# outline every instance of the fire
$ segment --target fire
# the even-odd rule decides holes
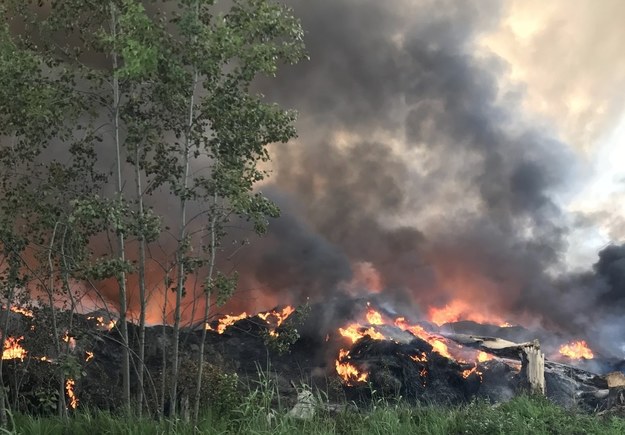
[[[418,362],[427,362],[427,355],[423,352],[419,355],[411,355],[410,357],[413,361]]]
[[[369,307],[367,311],[366,316],[367,322],[371,325],[382,325],[383,323],[381,314],[373,309],[373,308]]]
[[[238,315],[226,315],[218,320],[218,324],[216,330],[219,334],[223,334],[227,328],[236,322],[243,319],[249,317],[246,312],[244,312]],[[214,330],[210,325],[206,325],[206,330]]]
[[[567,357],[574,359],[593,359],[594,355],[592,351],[584,340],[576,341],[563,345],[559,348],[559,353]]]
[[[94,358],[94,353],[89,351],[86,351],[86,356],[85,361],[87,362]]]
[[[26,308],[17,306],[13,306],[9,309],[13,312],[21,314],[27,317],[31,317],[31,319],[34,315],[32,311]]]
[[[262,313],[257,314],[261,319],[269,323],[269,318],[272,317],[275,319],[276,326],[280,326],[295,310],[295,308],[291,306],[285,306],[282,310],[278,311],[274,310]]]
[[[480,351],[477,356],[477,361],[480,362],[485,362],[493,359],[493,356],[485,352],[481,351]]]
[[[429,309],[429,315],[430,321],[440,326],[446,323],[456,322],[462,320],[467,320],[489,324],[502,325],[506,323],[496,316],[493,316],[474,311],[473,305],[458,299],[457,299],[441,308],[433,307]]]
[[[443,356],[451,359],[452,357],[450,353],[447,345],[442,338],[435,337],[427,332],[424,328],[419,325],[412,325],[407,322],[404,317],[398,317],[394,322],[395,326],[405,331],[409,331],[414,335],[429,343],[433,348],[434,350]]]
[[[75,338],[71,337],[67,331],[65,334],[65,335],[62,340],[67,343],[69,344],[69,348],[72,350],[74,350],[76,345],[76,341]]]
[[[24,337],[22,336],[18,338],[11,337],[7,337],[4,342],[4,349],[2,359],[6,360],[15,359],[19,359],[23,361],[27,354],[27,352],[19,343]]]
[[[338,358],[335,363],[337,374],[349,385],[353,385],[353,383],[357,383],[366,382],[368,376],[367,372],[358,370],[355,366],[348,361],[350,358],[349,351],[344,349],[340,349]]]
[[[466,379],[472,374],[474,373],[478,375],[480,378],[480,380],[482,376],[482,372],[481,372],[477,369],[477,365],[475,365],[475,366],[469,369],[464,370],[462,373],[463,378]]]
[[[384,340],[385,336],[379,332],[373,327],[366,328],[357,323],[349,324],[346,328],[339,328],[339,333],[344,337],[348,338],[354,343],[366,336],[368,336],[372,339],[377,340]]]
[[[75,382],[73,379],[69,378],[66,381],[65,387],[69,400],[69,405],[72,409],[76,409],[78,405],[79,401],[74,391],[74,388]]]
[[[295,308],[288,305],[280,310],[274,310],[258,313],[257,316],[273,327],[268,333],[272,336],[279,336],[275,329],[284,323],[289,316],[295,312]],[[205,324],[206,330],[215,331],[220,334],[223,334],[228,327],[240,320],[250,317],[246,312],[236,315],[225,315],[217,321],[217,327],[213,328],[209,323]]]
[[[95,316],[91,316],[86,318],[89,320],[94,320],[94,318],[97,322],[97,326],[99,327],[110,331],[114,328],[116,324],[115,320],[111,319],[107,322],[106,323],[103,316],[93,317]]]

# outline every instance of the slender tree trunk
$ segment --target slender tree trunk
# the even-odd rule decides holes
[[[147,302],[146,297],[145,268],[146,262],[144,208],[141,173],[140,164],[139,166],[140,152],[138,143],[135,149],[135,174],[136,192],[138,204],[140,228],[139,235],[139,262],[138,266],[139,278],[140,306],[139,329],[139,346],[138,357],[139,361],[138,374],[138,414],[141,418],[144,402],[144,373],[145,369],[144,362],[145,355],[146,309]]]
[[[120,310],[119,308],[120,322],[120,332],[122,340],[122,374],[123,386],[122,395],[126,408],[130,409],[130,362],[127,317],[127,299],[126,276],[125,272],[121,271],[118,277]],[[120,89],[119,80],[117,76],[118,66],[118,55],[114,50],[112,54],[113,70],[113,106],[114,128],[115,147],[116,153],[117,191],[118,201],[122,202],[123,196],[122,162],[121,157],[120,124]],[[117,231],[118,251],[118,259],[125,263],[125,239],[123,231]],[[117,29],[118,17],[116,5],[111,1],[111,31],[114,41],[117,36]]]
[[[7,333],[9,324],[10,312],[11,303],[13,299],[14,287],[9,283],[10,287],[8,293],[7,304],[5,312],[5,319],[4,323],[0,329],[0,338],[2,346],[0,348],[0,423],[1,427],[6,428],[8,427],[7,407],[8,403],[8,398],[4,387],[5,385],[3,373],[3,366],[4,344],[7,337]]]
[[[54,306],[54,295],[53,297],[54,281],[53,248],[55,241],[58,226],[58,222],[54,227],[48,251],[48,264],[49,282],[47,287],[48,301],[51,311],[52,324],[55,348],[57,356],[60,356],[62,351],[60,340],[60,333],[58,327],[55,307]],[[59,385],[58,410],[59,416],[63,418],[67,416],[67,411],[65,399],[65,377],[62,372],[59,376]]]
[[[177,260],[177,275],[176,298],[174,313],[174,334],[172,370],[172,383],[170,395],[170,415],[174,416],[176,412],[176,402],[178,382],[179,354],[179,346],[182,296],[183,296],[186,279],[185,278],[186,272],[184,266],[187,233],[186,229],[187,199],[189,183],[191,132],[193,126],[194,118],[195,93],[198,80],[198,73],[194,70],[191,94],[188,109],[188,120],[186,128],[183,152],[183,177],[182,190],[180,194],[180,206],[179,223],[180,221]]]
[[[161,392],[159,412],[162,415],[165,411],[165,407],[167,394],[166,387],[167,359],[167,350],[168,346],[167,333],[167,300],[169,288],[169,272],[166,273],[165,280],[165,296],[163,304],[163,311],[162,335],[163,339],[162,350],[162,364],[161,387]]]
[[[217,206],[217,194],[215,190],[213,197],[210,225],[210,252],[209,267],[207,279],[209,284],[208,288],[204,289],[204,308],[201,338],[199,353],[199,362],[196,383],[196,392],[193,405],[193,421],[197,424],[199,417],[204,360],[204,351],[207,332],[206,327],[209,319],[210,309],[210,302],[215,262],[216,238],[217,236],[216,231],[217,217],[218,213]]]

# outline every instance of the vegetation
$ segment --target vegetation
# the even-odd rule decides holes
[[[221,434],[228,433],[251,434],[290,434],[299,433],[332,434],[407,434],[411,433],[448,435],[453,434],[499,434],[503,435],[574,434],[625,434],[625,419],[615,417],[603,418],[571,413],[560,408],[544,399],[520,397],[499,406],[477,402],[458,408],[432,407],[414,407],[404,404],[379,403],[371,409],[359,411],[349,408],[332,416],[320,409],[312,420],[299,420],[289,417],[285,411],[273,412],[265,406],[268,399],[254,390],[228,413],[216,415],[206,414],[196,425],[172,420],[159,421],[115,416],[101,412],[79,412],[68,421],[56,418],[41,418],[19,415],[15,417],[15,431],[6,433],[34,434],[88,434],[95,433],[156,434]]]
[[[7,309],[37,294],[39,306],[51,310],[52,361],[70,360],[69,343],[75,328],[72,316],[61,318],[59,306],[73,313],[86,292],[119,318],[116,327],[122,348],[121,402],[127,411],[158,413],[169,402],[169,415],[176,415],[180,358],[180,328],[194,324],[208,324],[211,306],[226,301],[236,287],[236,271],[219,269],[219,257],[227,257],[241,247],[225,248],[221,243],[233,222],[254,234],[264,234],[270,217],[278,217],[279,209],[255,188],[268,174],[261,167],[269,159],[268,144],[288,141],[294,136],[295,113],[272,104],[251,88],[258,75],[275,76],[279,64],[295,63],[304,57],[302,28],[289,9],[272,0],[198,0],[147,2],[136,0],[70,0],[59,2],[8,0],[0,6],[0,208],[0,300]],[[160,403],[148,409],[146,380],[152,378],[145,366],[145,327],[149,301],[162,302],[163,323],[173,323],[170,348],[163,347],[163,372],[171,376],[161,384]],[[65,389],[71,373],[55,364],[59,417],[66,417]],[[199,350],[196,395],[191,398],[194,420],[199,418],[204,362],[204,339]],[[0,423],[7,425],[6,409],[16,409],[0,387]],[[161,269],[163,279],[149,285],[145,270]],[[11,327],[8,315],[0,327],[0,342],[4,342]],[[139,324],[138,340],[130,338],[127,320]],[[0,384],[7,385],[0,358]],[[100,290],[104,286],[114,289],[106,297]]]

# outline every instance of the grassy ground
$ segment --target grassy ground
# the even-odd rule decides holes
[[[68,421],[52,418],[42,418],[23,416],[14,416],[15,431],[5,433],[28,434],[69,434],[73,435],[126,434],[276,434],[445,434],[625,434],[625,418],[602,418],[568,412],[543,399],[520,397],[496,407],[483,403],[476,403],[463,407],[453,408],[394,405],[382,402],[367,411],[348,411],[330,416],[319,413],[310,421],[297,421],[279,412],[273,418],[269,418],[265,400],[251,398],[227,416],[207,416],[196,426],[179,422],[151,420],[114,416],[108,414],[83,412],[73,415]]]

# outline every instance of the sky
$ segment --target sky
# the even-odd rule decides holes
[[[596,2],[585,0],[561,1],[512,0],[504,2],[504,9],[498,24],[479,39],[478,44],[486,51],[495,53],[507,62],[509,69],[504,80],[511,86],[521,86],[523,110],[537,122],[545,122],[559,137],[579,154],[584,166],[576,183],[560,192],[564,206],[575,217],[578,227],[571,235],[568,262],[571,267],[582,267],[592,261],[599,248],[607,243],[625,241],[625,122],[622,93],[625,88],[625,29],[619,23],[619,18],[625,11],[625,3],[615,0]]]

